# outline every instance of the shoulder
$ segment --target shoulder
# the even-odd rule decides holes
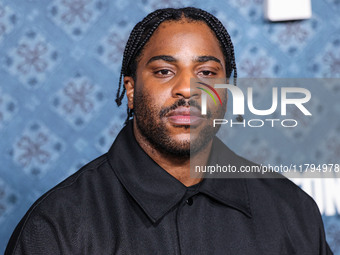
[[[77,205],[81,201],[80,198],[86,196],[90,187],[92,186],[96,186],[101,183],[106,181],[110,177],[111,179],[114,175],[108,163],[107,159],[106,154],[104,154],[84,166],[76,172],[54,187],[39,198],[33,205],[27,213],[34,213],[34,211],[38,209],[43,210],[51,210],[55,205],[59,206],[63,203]]]
[[[58,240],[60,236],[69,237],[69,240],[77,240],[77,234],[81,232],[83,219],[86,215],[87,208],[95,195],[93,191],[97,186],[97,193],[104,192],[106,182],[110,179],[114,182],[114,174],[108,164],[106,154],[104,154],[86,165],[69,177],[40,197],[31,207],[19,223],[12,235],[7,247],[6,254],[16,254],[15,251],[22,251],[37,252],[36,254],[43,250],[48,249],[53,250],[59,248],[59,244]],[[36,247],[31,247],[31,243],[37,244]],[[40,244],[46,248],[38,247]],[[43,245],[44,242],[48,244]],[[103,190],[100,190],[101,186]]]
[[[296,211],[302,212],[310,212],[314,210],[314,213],[319,214],[319,211],[317,205],[312,197],[311,197],[297,185],[286,177],[279,173],[273,172],[252,172],[254,173],[246,174],[246,182],[248,191],[251,195],[255,195],[263,199],[263,201],[269,201],[273,202],[272,206],[282,207],[281,209],[287,208],[291,208]],[[256,171],[262,167],[262,166],[255,163],[246,159],[235,154],[240,165],[247,167],[249,171]]]
[[[314,207],[317,205],[312,198],[298,186],[290,180],[283,176],[279,174],[271,174],[270,178],[253,178],[247,179],[247,186],[250,192],[256,192],[257,196],[269,197],[274,200],[279,204],[283,206],[296,206],[301,207],[306,203]]]
[[[320,213],[317,205],[312,197],[311,197],[297,185],[287,178],[280,174],[275,172],[262,172],[261,169],[262,166],[246,159],[238,155],[224,145],[220,145],[221,148],[225,146],[224,151],[226,151],[229,156],[228,161],[231,162],[239,168],[245,170],[234,176],[245,179],[246,186],[253,209],[263,210],[264,207],[268,212],[272,210],[272,213],[277,213],[288,216],[291,218],[302,218],[306,219],[310,217],[317,220],[317,224],[322,224]]]
[[[106,154],[104,154],[84,166],[72,175],[67,178],[63,181],[51,189],[39,198],[29,210],[34,210],[38,207],[46,207],[50,208],[51,203],[61,202],[61,200],[72,201],[72,197],[78,198],[78,196],[83,195],[86,187],[96,182],[104,180],[106,175],[111,174],[106,158]]]
[[[246,180],[249,196],[251,203],[252,210],[266,217],[272,221],[281,222],[280,224],[285,228],[292,238],[297,240],[303,237],[303,236],[313,238],[316,242],[318,237],[324,240],[324,230],[321,215],[318,207],[314,199],[310,196],[298,186],[290,180],[278,174],[273,175],[268,178],[255,178]]]

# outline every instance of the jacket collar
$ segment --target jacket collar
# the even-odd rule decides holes
[[[133,126],[131,120],[121,131],[107,154],[108,160],[111,167],[124,187],[144,211],[153,223],[159,220],[184,197],[188,188],[172,176],[163,169],[147,155],[137,142],[133,133]],[[251,217],[248,194],[245,179],[213,179],[209,178],[203,180],[199,186],[199,191],[228,206],[240,211],[249,217]],[[224,145],[225,151],[222,155],[216,154],[214,148],[211,155],[217,155],[210,157],[210,162],[218,161],[220,165],[229,160],[236,161],[239,157]],[[222,142],[217,138],[215,138],[213,148],[216,144],[220,146]]]

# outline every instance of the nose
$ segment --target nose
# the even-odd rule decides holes
[[[183,71],[178,75],[172,90],[172,96],[178,98],[190,99],[195,97],[199,97],[201,93],[200,90],[196,89],[195,82],[195,76],[192,72],[188,71]]]

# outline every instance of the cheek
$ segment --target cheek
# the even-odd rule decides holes
[[[158,115],[159,112],[164,104],[162,95],[157,94],[157,92],[152,90],[148,90],[145,88],[141,89],[139,89],[135,90],[134,99],[134,103],[135,111],[137,111],[137,114],[142,115],[145,117],[151,116]]]
[[[171,97],[171,91],[167,89],[162,89],[158,88],[162,85],[160,85],[155,84],[150,86],[145,86],[142,88],[137,88],[135,91],[135,97],[139,98],[141,97],[137,95],[140,95],[145,98],[147,98],[148,103],[155,107],[160,108],[166,106],[168,101]]]
[[[224,110],[226,111],[227,109],[228,95],[224,90],[224,94],[220,94],[222,95],[221,98],[223,105]]]
[[[214,93],[214,99],[215,97],[216,105],[213,100],[209,95],[207,98],[207,111],[210,111],[211,117],[212,118],[223,118],[227,110],[227,95],[222,93],[226,91],[220,90],[222,91],[218,91],[219,96],[220,94],[220,100],[221,98],[222,106],[216,95]]]

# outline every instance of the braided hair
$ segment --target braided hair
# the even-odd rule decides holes
[[[138,58],[141,54],[144,47],[160,24],[165,21],[178,21],[185,18],[191,21],[202,21],[206,23],[215,34],[218,40],[225,59],[226,75],[229,79],[233,71],[233,78],[234,85],[236,85],[237,71],[235,59],[234,48],[229,34],[221,22],[213,15],[201,9],[190,7],[176,9],[172,8],[159,9],[147,15],[143,20],[136,24],[129,36],[123,55],[122,66],[119,79],[119,84],[116,97],[116,102],[118,106],[120,106],[124,97],[126,90],[124,86],[122,87],[122,80],[123,76],[129,76],[136,80],[136,73]],[[127,108],[127,116],[126,123],[133,114],[133,110]]]

